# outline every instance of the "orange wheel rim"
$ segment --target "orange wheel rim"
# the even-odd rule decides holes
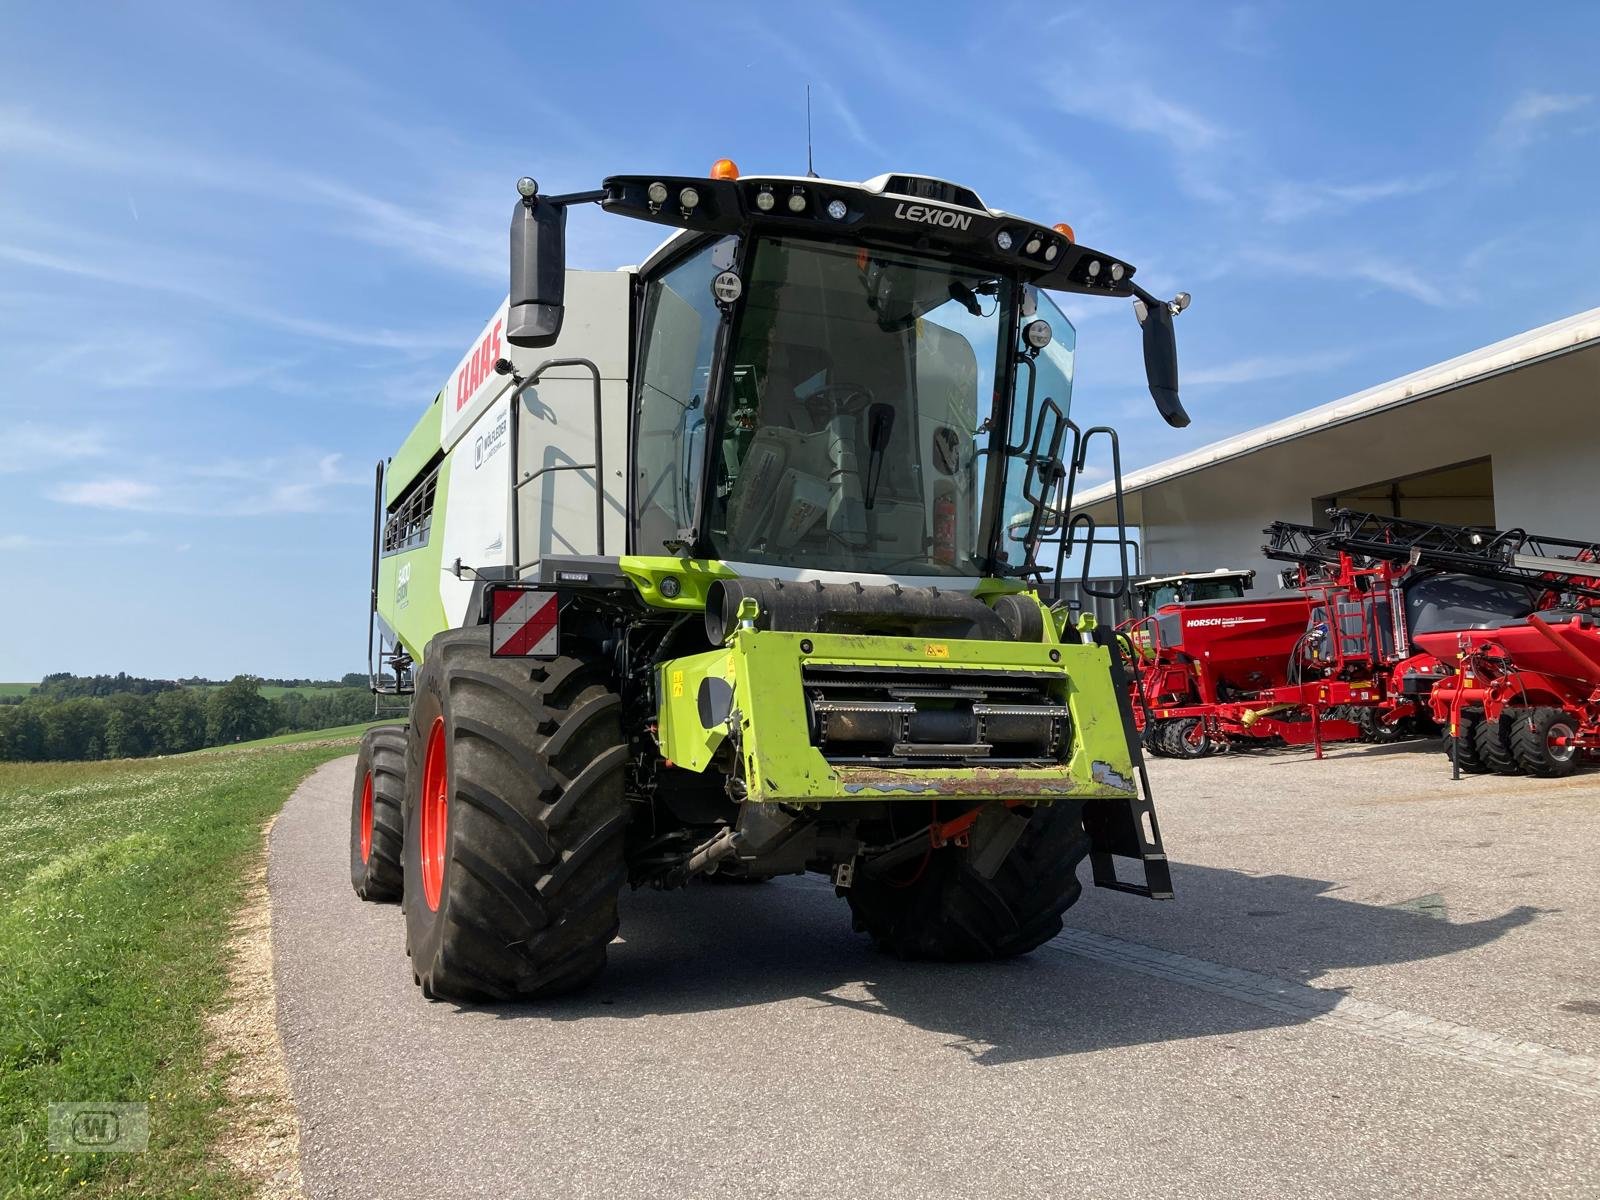
[[[420,822],[420,861],[424,898],[430,910],[437,911],[441,898],[447,839],[449,781],[444,721],[442,716],[435,719],[427,741],[422,782]]]
[[[368,770],[364,778],[360,817],[360,849],[362,862],[366,863],[370,859],[373,827],[373,794],[374,788],[372,772]]]

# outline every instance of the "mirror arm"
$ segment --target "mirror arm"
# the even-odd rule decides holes
[[[598,203],[604,200],[608,194],[605,189],[571,193],[552,196],[540,196],[536,198],[540,201],[559,207],[565,207],[577,204],[592,203]]]

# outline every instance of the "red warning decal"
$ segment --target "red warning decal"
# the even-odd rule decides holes
[[[497,657],[555,657],[558,653],[558,596],[554,593],[512,588],[496,588],[491,593],[491,654]]]

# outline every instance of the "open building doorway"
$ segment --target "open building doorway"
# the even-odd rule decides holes
[[[1319,526],[1327,526],[1327,509],[1344,508],[1390,516],[1463,525],[1494,526],[1495,517],[1491,460],[1486,457],[1394,479],[1359,486],[1314,500],[1312,521]]]

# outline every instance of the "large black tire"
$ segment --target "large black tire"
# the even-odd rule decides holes
[[[1387,744],[1395,742],[1406,736],[1406,731],[1396,724],[1386,724],[1382,719],[1377,709],[1369,706],[1347,706],[1350,714],[1343,718],[1356,724],[1360,730],[1359,738],[1361,742],[1375,744]]]
[[[1477,757],[1489,771],[1504,775],[1514,775],[1519,773],[1519,767],[1510,742],[1511,728],[1517,719],[1525,715],[1525,710],[1507,707],[1497,720],[1479,719],[1471,729]]]
[[[1032,809],[1026,828],[992,880],[984,878],[970,867],[966,850],[950,845],[880,875],[860,870],[846,894],[857,929],[869,933],[880,948],[900,958],[945,961],[972,961],[1008,958],[1028,952],[1061,932],[1061,916],[1082,894],[1076,871],[1091,845],[1083,827],[1081,802],[1059,801]]]
[[[393,901],[402,895],[403,811],[405,792],[406,726],[386,725],[366,730],[360,743],[355,773],[351,815],[350,858],[351,882],[358,896],[367,901]]]
[[[1442,748],[1447,756],[1454,754],[1455,761],[1462,773],[1485,774],[1489,768],[1478,755],[1474,728],[1483,720],[1482,710],[1467,710],[1460,713],[1458,732],[1453,738],[1447,726],[1442,735]]]
[[[1142,743],[1146,753],[1159,757],[1166,757],[1170,756],[1165,744],[1166,722],[1152,720],[1146,727],[1142,735]]]
[[[1561,708],[1537,707],[1521,711],[1517,718],[1509,723],[1511,749],[1520,768],[1533,776],[1560,777],[1570,774],[1578,763],[1579,753],[1574,746],[1553,746],[1550,739],[1557,736],[1569,738],[1576,736],[1577,725]]]
[[[1165,747],[1170,757],[1193,759],[1208,756],[1215,750],[1215,746],[1201,718],[1190,717],[1177,719],[1168,725],[1165,736]]]
[[[627,815],[623,784],[627,748],[620,722],[620,703],[599,667],[570,657],[543,661],[490,658],[486,626],[444,632],[431,641],[417,680],[408,739],[405,904],[408,949],[415,978],[428,997],[476,1001],[549,996],[577,989],[599,974],[618,927],[617,898],[625,879],[624,830]],[[446,797],[443,813],[426,794],[431,786]],[[430,747],[444,758],[430,772]],[[433,867],[424,872],[425,841]]]

